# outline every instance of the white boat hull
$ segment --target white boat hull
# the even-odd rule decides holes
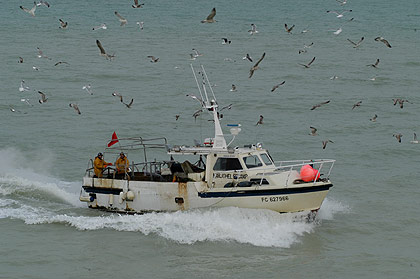
[[[207,182],[169,182],[137,181],[84,177],[80,200],[87,202],[89,207],[117,212],[138,213],[157,211],[173,211],[212,207],[235,207],[261,209],[267,209],[282,213],[303,211],[318,210],[332,185],[330,181],[322,182],[315,182],[290,185],[286,187],[261,186],[222,188],[207,188]]]

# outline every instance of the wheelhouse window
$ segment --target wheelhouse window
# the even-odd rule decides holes
[[[268,154],[264,153],[260,154],[260,156],[261,158],[265,164],[266,165],[271,165],[273,164]]]
[[[253,168],[262,166],[262,164],[258,156],[254,155],[249,155],[251,156],[244,157],[243,160],[247,168]]]
[[[213,168],[213,170],[218,171],[226,171],[237,170],[241,170],[243,169],[238,158],[218,158]]]

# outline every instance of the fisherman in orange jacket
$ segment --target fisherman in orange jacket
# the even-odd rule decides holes
[[[117,174],[119,175],[123,175],[127,173],[128,172],[129,164],[128,158],[127,158],[123,152],[122,153],[121,151],[120,156],[116,161],[115,163]]]
[[[94,164],[94,172],[96,176],[96,177],[101,178],[103,175],[103,171],[107,166],[112,165],[112,163],[108,163],[104,161],[102,153],[98,153],[97,157],[95,157]]]

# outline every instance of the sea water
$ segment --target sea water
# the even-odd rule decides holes
[[[2,3],[0,31],[0,144],[0,278],[111,278],[115,277],[160,278],[419,278],[420,267],[419,222],[419,145],[409,143],[415,132],[419,133],[420,1],[350,1],[342,7],[337,1],[160,1],[146,2],[142,9],[133,9],[130,2],[76,1],[50,1],[51,7],[38,6],[35,18],[21,10],[19,5],[32,9],[32,1]],[[301,213],[281,214],[265,210],[226,208],[127,216],[90,210],[78,199],[83,175],[90,159],[104,150],[114,131],[121,137],[167,138],[170,144],[188,144],[213,136],[211,118],[205,113],[195,120],[191,115],[201,107],[186,94],[198,94],[189,64],[197,68],[204,65],[220,106],[232,104],[232,109],[223,111],[222,126],[228,141],[231,137],[225,124],[240,123],[243,129],[232,145],[262,142],[276,160],[329,158],[337,160],[331,176],[333,185],[315,220],[309,222]],[[252,78],[248,77],[252,63],[242,59],[248,52],[255,61],[267,53]],[[110,62],[100,55],[95,40],[100,40],[106,51],[116,57]],[[201,24],[214,6],[217,10],[215,24]],[[134,98],[133,107],[127,108],[112,94],[116,90],[127,103]],[[128,19],[127,25],[120,28],[115,10]],[[351,9],[341,18],[325,11]],[[393,105],[393,98],[407,99],[403,109]],[[195,48],[204,55],[190,61],[191,48]],[[379,35],[388,40],[392,48],[374,40]],[[46,94],[48,101],[40,105],[38,90]],[[358,48],[354,48],[346,39],[357,42],[362,36],[364,40]],[[30,87],[29,91],[19,92],[21,79]],[[249,35],[251,23],[256,24],[259,34]],[[52,60],[37,57],[37,46]],[[68,106],[71,102],[79,105],[81,116]],[[310,111],[311,106],[328,100],[329,104]],[[141,154],[128,153],[129,160],[141,160]],[[60,29],[58,18],[68,22],[68,29]],[[299,65],[308,63],[313,57],[317,57],[309,70]],[[318,129],[318,136],[309,136],[311,125]],[[284,23],[295,26],[290,35],[285,30]],[[93,96],[81,88],[91,83]],[[270,88],[283,81],[287,82],[272,93]],[[107,30],[91,30],[103,23],[107,24]],[[150,63],[149,54],[159,58],[159,63]],[[105,160],[113,163],[115,155],[105,154]],[[402,133],[402,143],[398,143],[393,134]],[[223,46],[221,38],[228,38],[233,43]],[[264,115],[264,125],[256,125],[260,115]],[[322,140],[334,141],[322,150]],[[156,159],[169,159],[164,153],[157,153]],[[368,66],[380,58],[378,68]],[[144,29],[140,31],[137,22],[144,22]],[[352,108],[357,101],[363,101],[360,107]],[[343,30],[338,36],[332,33],[339,28]],[[20,99],[30,99],[31,107]],[[229,92],[233,83],[238,91]],[[69,63],[54,66],[59,60]],[[24,57],[24,63],[18,63],[19,56]],[[377,122],[369,121],[377,113]]]

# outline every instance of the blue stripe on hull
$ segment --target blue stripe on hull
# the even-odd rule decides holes
[[[204,192],[198,193],[199,197],[204,198],[209,198],[230,197],[238,197],[259,196],[280,195],[284,195],[297,194],[315,192],[327,190],[334,185],[330,184],[327,184],[325,185],[315,186],[296,188],[273,189],[255,190],[247,190],[231,192]]]

